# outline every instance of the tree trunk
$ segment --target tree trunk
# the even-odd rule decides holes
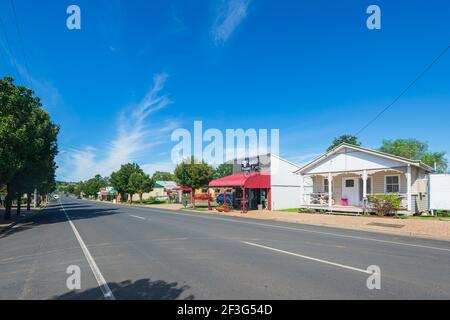
[[[129,194],[129,200],[130,206],[132,203],[133,194]]]
[[[191,201],[192,203],[192,207],[195,208],[195,190],[194,188],[190,189],[192,190],[191,193],[192,197]]]
[[[27,192],[27,209],[25,210],[30,211],[31,209],[31,192]]]
[[[142,197],[143,199],[143,194],[141,193],[139,195],[140,203],[141,205],[143,200]]]
[[[19,216],[20,216],[21,212],[22,198],[22,194],[20,190],[17,194],[17,208],[16,215]]]
[[[7,185],[7,194],[5,200],[5,210],[4,219],[7,220],[11,220],[11,216],[12,198],[12,189],[10,185],[8,183]]]

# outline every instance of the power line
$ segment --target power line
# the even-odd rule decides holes
[[[14,68],[16,71],[18,77],[23,83],[23,80],[18,67],[15,59],[12,53],[11,47],[4,24],[3,25],[3,21],[0,16],[0,27],[2,30],[6,43],[10,58],[12,60],[12,64]]]
[[[372,119],[354,135],[358,136],[374,122],[384,113],[390,108],[409,90],[417,81],[421,79],[424,74],[429,71],[434,64],[450,49],[450,45],[449,45],[416,77],[393,101],[382,110]]]
[[[32,81],[30,77],[29,67],[26,54],[25,53],[25,49],[22,35],[19,24],[15,5],[14,0],[10,0],[10,2],[12,9],[16,27],[19,39],[20,47],[21,47],[22,53],[24,60],[25,68],[27,73],[27,77],[30,84],[32,85]]]

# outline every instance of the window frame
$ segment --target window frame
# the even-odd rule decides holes
[[[344,187],[347,188],[355,188],[356,186],[355,182],[355,178],[344,178]],[[353,182],[353,186],[347,186],[347,181],[351,181]],[[358,182],[359,184],[359,181]]]
[[[385,175],[384,180],[384,193],[389,194],[397,194],[401,193],[401,179],[400,175]],[[388,185],[387,180],[388,177],[397,177],[398,179],[398,191],[396,192],[388,192],[387,189]],[[392,186],[394,185],[396,185],[392,183],[388,184]]]
[[[323,193],[329,193],[330,187],[330,186],[328,178],[323,178],[323,182],[322,187]],[[329,188],[328,189],[327,191],[325,187]],[[327,184],[325,184],[325,181],[327,181]]]

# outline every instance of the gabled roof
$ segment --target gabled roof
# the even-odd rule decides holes
[[[319,163],[324,160],[328,159],[332,155],[337,153],[342,149],[346,148],[362,152],[387,159],[393,160],[404,163],[408,165],[419,167],[429,172],[433,172],[434,169],[418,160],[413,160],[398,156],[393,155],[386,153],[354,145],[346,143],[342,143],[328,152],[317,158],[305,165],[295,172],[299,174],[303,172],[307,169]]]

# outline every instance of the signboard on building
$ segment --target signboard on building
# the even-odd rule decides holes
[[[244,172],[252,172],[259,171],[260,169],[260,160],[258,155],[257,157],[251,158],[248,157],[241,161],[241,170]]]

